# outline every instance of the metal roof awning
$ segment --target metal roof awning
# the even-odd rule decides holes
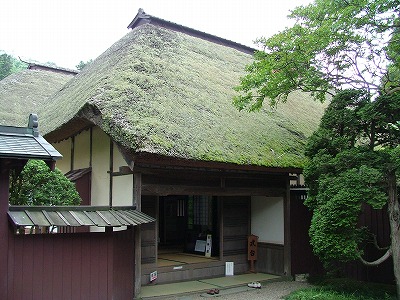
[[[134,207],[106,207],[84,206],[59,206],[55,207],[41,206],[10,206],[8,213],[9,218],[16,227],[27,226],[64,226],[75,227],[86,226],[109,227],[134,226],[155,221],[155,219],[141,212],[134,209]]]

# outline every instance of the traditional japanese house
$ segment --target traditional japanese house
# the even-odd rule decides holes
[[[281,275],[291,275],[290,183],[301,171],[305,158],[303,154],[306,139],[318,125],[324,107],[303,93],[292,93],[286,104],[274,109],[265,108],[256,114],[238,110],[232,105],[233,91],[244,71],[246,64],[250,63],[254,49],[148,15],[141,10],[129,26],[132,30],[91,63],[48,100],[41,113],[44,123],[45,136],[65,158],[56,165],[76,178],[83,174],[91,174],[88,184],[81,186],[90,196],[92,205],[125,205],[133,202],[139,210],[155,218],[158,222],[141,225],[141,234],[136,236],[136,296],[141,285],[148,283],[157,270],[157,283],[225,275],[226,262],[232,262],[236,273],[248,272],[247,239],[251,233],[259,236],[256,270]]]
[[[57,162],[57,166],[76,182],[81,195],[86,195],[88,204],[105,206],[135,205],[137,209],[155,218],[156,222],[141,225],[135,236],[135,296],[139,295],[141,285],[149,284],[152,278],[159,283],[225,275],[227,264],[238,274],[249,271],[248,252],[248,235],[253,234],[258,236],[256,271],[282,275],[293,275],[292,269],[302,273],[309,272],[313,264],[305,265],[295,257],[312,257],[310,246],[306,243],[308,218],[297,212],[304,209],[301,196],[291,197],[290,182],[297,179],[302,170],[305,158],[303,153],[306,139],[317,127],[325,106],[312,100],[307,93],[291,93],[287,102],[274,109],[266,107],[259,112],[238,111],[231,103],[235,93],[234,88],[244,74],[245,66],[251,62],[254,49],[149,15],[140,10],[128,27],[132,30],[113,45],[79,73],[54,90],[38,108],[44,136],[63,156],[63,160]],[[40,70],[26,70],[27,74]]]

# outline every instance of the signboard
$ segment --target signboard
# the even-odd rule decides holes
[[[212,235],[208,234],[207,236],[205,250],[205,256],[207,257],[211,257],[212,241]]]
[[[196,252],[205,252],[206,245],[206,241],[204,240],[196,240],[195,249]]]
[[[150,275],[150,282],[152,282],[157,279],[158,273],[157,275],[157,271],[153,271],[155,272],[151,272]]]
[[[248,238],[248,259],[250,262],[250,272],[255,272],[254,267],[254,261],[257,260],[257,252],[258,240],[258,236],[254,235],[250,235]]]

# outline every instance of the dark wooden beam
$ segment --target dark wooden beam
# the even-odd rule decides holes
[[[254,196],[258,195],[262,196],[275,197],[284,196],[287,191],[283,188],[237,188],[233,187],[227,188],[220,187],[198,186],[172,185],[142,184],[142,195],[156,195],[160,196],[175,195],[203,195],[226,196]]]
[[[72,136],[71,141],[70,156],[71,156],[70,159],[70,169],[71,171],[74,170],[74,158],[75,154],[74,156],[75,150],[75,136]]]
[[[290,199],[290,182],[288,178],[287,183],[286,192],[284,198],[284,254],[284,275],[289,276],[291,276],[291,234],[290,227],[291,217],[290,210],[291,206]]]
[[[112,206],[113,199],[112,194],[113,196],[113,178],[112,174],[113,170],[113,149],[114,151],[113,146],[114,148],[113,142],[111,138],[109,138],[109,174],[110,172],[109,181],[109,205]]]
[[[134,287],[134,298],[138,298],[140,294],[141,288],[141,278],[142,274],[141,263],[141,226],[139,225],[134,227],[134,240],[135,244],[134,247],[135,251],[134,258],[134,275],[135,273],[134,282],[135,282]],[[133,177],[134,182],[133,183],[133,204],[139,212],[141,209],[142,185],[142,174],[136,173]]]
[[[89,167],[92,167],[93,155],[93,127],[90,127],[89,132]]]
[[[302,168],[294,167],[270,167],[254,165],[244,165],[231,163],[196,160],[192,160],[170,157],[148,153],[126,153],[130,157],[133,163],[133,169],[145,169],[150,170],[151,168],[186,169],[194,169],[199,170],[203,169],[207,171],[212,171],[243,172],[243,171],[252,172],[263,174],[270,173],[268,174],[291,173],[297,174],[302,172]]]
[[[9,204],[9,169],[3,167],[3,161],[5,160],[0,159],[0,164],[3,168],[0,168],[0,225],[0,271],[2,275],[0,277],[0,299],[8,299],[8,289],[7,285],[8,277],[11,276],[8,272],[8,258],[9,252],[8,250],[9,234],[7,213]]]

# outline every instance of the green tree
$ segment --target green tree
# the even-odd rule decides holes
[[[308,141],[306,155],[310,158],[304,170],[305,179],[309,188],[308,197],[305,203],[312,211],[313,215],[309,232],[314,252],[325,262],[340,261],[344,262],[359,259],[367,266],[376,266],[393,255],[393,260],[398,293],[400,297],[400,212],[397,188],[400,169],[400,94],[382,95],[372,101],[369,92],[346,89],[334,96],[325,113],[317,130]],[[367,229],[358,227],[362,205],[370,205],[374,208],[380,209],[387,205],[391,234],[391,243],[382,257],[373,262],[366,261],[363,257],[363,249],[368,241],[376,241],[375,237],[370,234]]]
[[[89,64],[93,62],[93,61],[91,58],[90,60],[86,62],[82,61],[80,61],[78,65],[76,65],[77,70],[81,70],[87,66]]]
[[[312,161],[306,168],[307,183],[311,186],[308,204],[314,212],[310,233],[315,251],[325,260],[362,258],[361,244],[366,231],[354,227],[363,200],[378,208],[387,202],[391,229],[391,246],[382,259],[393,256],[398,294],[400,300],[400,246],[399,227],[400,217],[397,184],[400,152],[399,148],[400,56],[400,2],[396,0],[315,0],[311,5],[294,8],[289,17],[295,20],[295,25],[269,38],[259,38],[258,43],[264,49],[255,53],[253,63],[247,66],[247,74],[242,78],[239,86],[235,88],[239,94],[232,100],[238,109],[258,110],[266,100],[273,107],[280,101],[285,102],[289,94],[296,90],[308,92],[317,100],[324,101],[327,95],[336,96],[322,121],[320,128],[310,140],[311,146],[307,153]]]
[[[299,90],[310,92],[314,98],[323,101],[327,94],[334,95],[338,90],[350,88],[366,90],[372,94],[377,93],[387,93],[400,89],[400,76],[392,76],[400,71],[399,22],[400,2],[396,0],[315,0],[312,4],[295,8],[288,17],[296,20],[295,25],[269,38],[258,38],[258,44],[264,49],[255,53],[254,62],[247,67],[247,75],[242,78],[240,85],[235,89],[239,92],[233,103],[240,109],[256,110],[262,106],[264,100],[268,100],[271,106],[280,101],[284,102],[292,91]],[[389,74],[389,64],[392,71]]]
[[[11,205],[44,205],[48,206],[71,205],[79,205],[81,200],[76,190],[75,185],[66,178],[59,169],[56,168],[53,172],[42,160],[30,160],[20,173],[13,171],[10,176],[10,198],[9,200]]]
[[[12,58],[10,55],[4,53],[0,55],[0,80],[6,77],[11,74],[12,74],[12,69],[13,65]]]
[[[0,55],[0,80],[6,77],[11,74],[16,73],[24,69],[26,69],[27,65],[19,60],[8,54],[4,53]]]

